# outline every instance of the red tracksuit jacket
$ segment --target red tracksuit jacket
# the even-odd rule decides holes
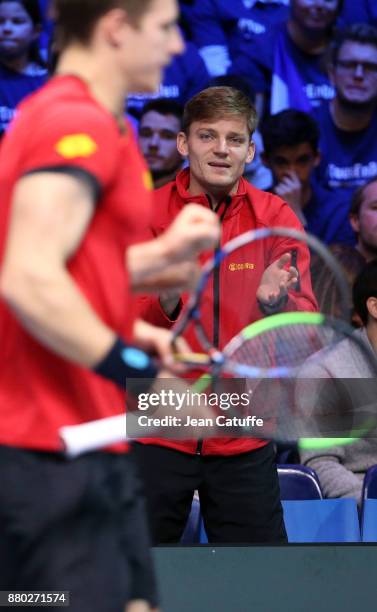
[[[317,311],[317,304],[312,292],[309,268],[310,258],[307,247],[292,239],[274,237],[269,239],[250,244],[237,251],[221,264],[219,273],[204,298],[202,311],[205,315],[205,329],[216,346],[224,347],[229,340],[248,324],[263,317],[256,302],[255,295],[263,273],[267,267],[286,252],[294,253],[300,278],[300,291],[290,291],[286,310]],[[222,223],[221,246],[240,234],[252,229],[279,226],[290,227],[303,231],[302,226],[289,206],[278,196],[259,190],[242,178],[239,183],[238,192],[221,205],[217,211]],[[209,201],[205,194],[194,196],[188,194],[189,172],[186,168],[177,175],[176,180],[155,191],[155,214],[150,236],[158,236],[167,228],[186,204],[194,203],[209,207]],[[149,438],[140,441],[149,444],[156,444],[191,453],[230,455],[250,451],[266,444],[265,440],[246,438],[212,438],[201,441],[193,440],[182,441]],[[157,326],[169,327],[174,325],[161,308],[158,297],[148,295],[139,298],[139,316]],[[202,350],[193,331],[188,330],[186,337],[193,350]],[[210,252],[204,259],[214,254]]]

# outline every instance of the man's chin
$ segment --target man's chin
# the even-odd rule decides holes
[[[0,53],[3,60],[8,61],[13,61],[18,59],[22,57],[22,53],[18,48],[10,47],[0,47]]]
[[[363,250],[369,254],[368,260],[369,259],[377,259],[377,244],[371,241],[370,242],[364,241],[362,242],[363,248]]]
[[[367,100],[357,97],[359,96],[355,96],[349,95],[351,96],[343,96],[340,98],[341,106],[346,109],[350,110],[361,111],[368,111],[372,109],[372,108],[376,106],[376,98],[368,99]]]
[[[158,75],[143,75],[143,78],[142,78],[130,86],[130,91],[146,94],[158,94],[161,84],[162,74],[159,73]]]
[[[208,182],[214,185],[219,184],[223,185],[232,184],[234,181],[233,177],[229,177],[229,172],[225,168],[223,169],[216,170],[209,172],[206,178],[207,178]]]

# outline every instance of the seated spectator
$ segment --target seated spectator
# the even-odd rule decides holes
[[[191,23],[193,39],[206,63],[208,71],[213,78],[227,73],[234,59],[238,54],[243,41],[247,42],[251,39],[259,46],[264,45],[264,39],[267,32],[277,23],[283,21],[287,18],[289,0],[221,0],[197,0],[191,16]],[[238,71],[233,71],[235,75]]]
[[[183,109],[178,103],[172,100],[160,98],[147,103],[142,112],[139,125],[139,142],[141,150],[151,172],[155,188],[161,187],[170,181],[175,179],[176,174],[182,167],[183,163],[183,159],[177,149],[177,135],[181,130]]]
[[[312,254],[310,267],[311,273],[312,287],[318,303],[319,309],[322,313],[337,317],[342,317],[342,313],[339,308],[339,292],[333,278],[329,273],[328,268],[323,266],[323,260]],[[328,246],[330,251],[340,265],[343,271],[349,287],[349,301],[352,302],[351,296],[352,288],[354,281],[365,265],[365,261],[361,254],[352,245],[338,244]],[[355,327],[360,327],[361,323],[351,304],[348,321]]]
[[[306,451],[301,453],[301,462],[316,470],[325,496],[329,498],[338,498],[355,497],[360,506],[363,478],[368,468],[377,463],[377,441],[375,437],[368,437],[349,445],[335,446],[329,449],[318,451]],[[377,359],[377,259],[368,263],[356,280],[353,290],[353,299],[355,308],[365,327],[355,332],[369,349],[372,355]],[[344,369],[345,365],[354,378],[367,378],[371,376],[366,364],[364,365],[355,345],[351,345],[349,340],[345,340],[326,356],[321,364],[316,363],[316,377],[329,375],[340,378],[344,377]]]
[[[248,41],[239,49],[238,54],[233,63],[232,71],[250,79],[257,93],[263,94],[265,98],[264,108],[273,114],[288,107],[309,112],[334,96],[334,91],[324,66],[324,56],[333,34],[333,30],[341,4],[341,0],[331,0],[327,2],[320,0],[313,0],[309,3],[305,0],[291,0],[289,17],[286,23],[279,24],[268,33],[261,44],[257,44],[255,38]]]
[[[314,234],[326,243],[339,242],[349,244],[354,244],[355,236],[349,221],[347,209],[344,205],[342,197],[319,186],[313,179],[314,170],[318,166],[320,159],[320,152],[318,148],[319,134],[317,125],[311,116],[301,111],[291,110],[285,110],[268,118],[262,125],[261,130],[264,145],[263,162],[271,169],[273,176],[273,182],[269,190],[283,198],[291,207],[308,231]]]
[[[342,267],[349,283],[350,291],[355,279],[367,262],[377,258],[377,178],[371,180],[356,191],[353,196],[349,215],[351,224],[356,235],[357,241],[355,246],[337,244],[331,245],[330,250]],[[322,261],[312,256],[311,269],[313,290],[315,294],[321,311],[337,315],[337,303],[338,299],[332,279],[328,278],[327,271],[323,268]],[[353,309],[352,321],[355,326],[360,326],[361,321]]]
[[[159,91],[155,95],[151,95],[136,92],[130,95],[127,100],[127,110],[138,118],[144,105],[149,99],[158,98],[168,98],[176,101],[183,105],[194,95],[207,87],[210,79],[206,66],[197,49],[193,43],[188,42],[183,53],[174,57],[169,66],[165,69]]]
[[[338,21],[338,26],[343,27],[351,25],[354,23],[368,23],[371,25],[377,26],[377,4],[376,0],[343,0],[343,6]]]
[[[377,177],[364,184],[355,192],[352,200],[350,212],[350,222],[357,236],[357,242],[356,249],[364,259],[366,263],[377,258]]]
[[[0,132],[6,131],[15,114],[17,105],[29,94],[41,87],[47,78],[47,69],[39,53],[38,43],[42,19],[38,3],[34,0],[0,0]]]
[[[331,52],[330,76],[337,94],[330,103],[323,106],[315,116],[320,128],[320,147],[322,156],[318,171],[318,179],[322,185],[331,190],[344,189],[345,204],[349,208],[354,190],[369,179],[377,176],[377,29],[367,24],[355,24],[347,29],[340,31],[334,41]]]

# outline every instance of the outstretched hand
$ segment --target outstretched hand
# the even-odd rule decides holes
[[[298,271],[295,267],[290,265],[291,261],[291,253],[285,253],[277,260],[267,267],[263,275],[256,294],[257,299],[261,304],[272,307],[280,301],[283,297],[287,295],[288,291],[295,286],[298,281]]]

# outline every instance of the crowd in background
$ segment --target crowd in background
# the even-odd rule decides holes
[[[135,91],[125,102],[125,110],[138,133],[139,143],[157,188],[172,180],[185,164],[176,147],[176,137],[181,128],[183,105],[195,94],[210,85],[229,85],[242,89],[255,104],[260,118],[259,128],[254,136],[258,155],[246,166],[245,177],[255,186],[281,196],[291,207],[305,227],[329,245],[346,269],[351,283],[365,263],[377,258],[377,2],[373,0],[214,0],[181,0],[181,27],[186,40],[186,48],[165,70],[160,90],[152,97]],[[0,0],[0,133],[8,130],[19,103],[50,78],[53,54],[59,51],[53,45],[53,23],[48,11],[49,0],[18,0]],[[331,299],[331,292],[313,263],[313,280],[320,306]]]
[[[310,143],[311,153],[284,162],[277,177],[271,155],[281,163],[280,147],[298,147],[297,136],[300,120],[305,122],[305,118],[288,114],[280,116],[278,131],[281,145],[268,154],[262,163],[260,155],[264,147],[259,132],[255,135],[258,155],[246,172],[246,177],[257,187],[275,191],[290,203],[305,223],[306,213],[311,219],[313,206],[323,212],[322,218],[337,217],[330,231],[314,228],[308,219],[308,228],[326,241],[352,244],[356,241],[347,216],[352,194],[355,189],[377,175],[377,9],[371,0],[269,0],[181,0],[181,27],[186,40],[186,49],[166,68],[160,88],[154,97],[167,99],[182,106],[195,94],[209,85],[228,84],[243,89],[255,103],[262,126],[273,115],[287,109],[309,113],[317,125],[318,133]],[[14,116],[16,107],[25,96],[39,88],[48,78],[48,63],[54,53],[52,17],[48,11],[50,0],[20,0],[0,0],[0,130],[5,131]],[[126,100],[127,112],[137,125],[149,96],[136,92]],[[168,118],[177,132],[179,125],[179,105],[170,112],[164,110],[161,114]],[[161,142],[170,139],[157,131],[154,137],[154,149]],[[153,172],[157,163],[155,159],[152,164]],[[147,146],[142,135],[142,146]]]
[[[245,177],[258,188],[274,191],[289,203],[306,227],[327,243],[355,244],[356,237],[348,218],[353,191],[377,175],[377,9],[374,2],[363,0],[357,3],[350,0],[235,0],[230,3],[225,0],[181,0],[181,27],[186,39],[186,49],[166,68],[159,91],[153,97],[135,91],[125,103],[125,110],[137,130],[140,119],[140,143],[158,186],[171,179],[183,163],[175,149],[175,135],[179,131],[182,106],[195,94],[209,85],[231,85],[242,89],[255,103],[260,119],[260,128],[255,135],[257,156],[245,169]],[[50,0],[10,0],[8,0],[0,0],[0,128],[3,133],[7,129],[22,99],[40,87],[48,79],[48,66],[54,63],[53,23],[48,10]],[[152,98],[168,100],[160,105],[143,108]]]

